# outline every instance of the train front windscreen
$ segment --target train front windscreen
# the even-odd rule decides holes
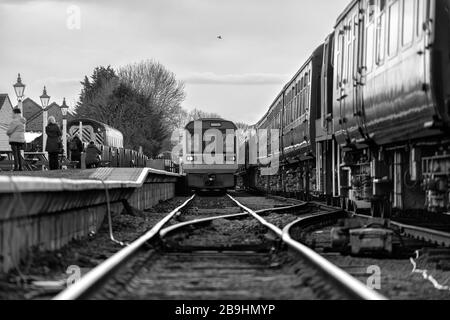
[[[186,128],[187,131],[186,152],[188,162],[192,161],[199,162],[199,156],[201,155],[204,161],[211,164],[213,160],[215,164],[220,164],[219,162],[223,161],[223,163],[232,163],[236,161],[236,126],[231,122],[221,121],[205,120],[190,123]],[[210,161],[208,161],[207,157],[211,157]]]

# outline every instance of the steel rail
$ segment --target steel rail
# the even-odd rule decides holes
[[[265,220],[254,211],[244,206],[231,196],[229,194],[228,197],[244,210],[277,235],[290,247],[300,254],[303,258],[328,277],[337,285],[355,299],[366,300],[386,300],[385,297],[370,289],[356,279],[321,256],[306,246],[294,240],[290,236],[289,231],[292,226],[299,222],[299,220],[292,223],[282,230]],[[329,215],[325,212],[324,216]],[[317,215],[312,216],[317,218]]]
[[[167,237],[169,234],[192,225],[205,224],[212,222],[216,220],[225,219],[229,220],[243,218],[249,216],[249,212],[244,212],[246,213],[241,213],[225,215],[204,218],[193,220],[188,221],[181,223],[165,228],[160,231],[160,237],[163,238]],[[290,210],[303,208],[307,206],[307,202],[303,204],[283,207],[278,207],[266,209],[255,211],[255,213],[259,214],[263,214],[275,212],[286,211]]]
[[[304,208],[308,207],[308,203],[305,202],[305,203],[288,206],[271,208],[267,209],[264,209],[256,211],[255,212],[259,214],[274,213],[285,211],[289,211],[291,210]]]
[[[446,232],[412,225],[409,225],[392,220],[391,219],[390,224],[400,229],[403,234],[413,238],[446,247],[450,249],[450,233]],[[374,217],[358,214],[352,214],[352,216],[368,220]],[[310,203],[313,203],[325,208],[335,208],[337,207],[325,206],[319,202],[315,201],[311,201]],[[271,196],[271,198],[277,198],[286,201],[291,199],[283,197],[277,196]]]
[[[160,237],[163,238],[167,237],[169,234],[181,229],[185,228],[189,226],[201,224],[205,224],[210,223],[216,220],[225,219],[233,219],[242,218],[248,216],[248,213],[240,213],[238,214],[224,215],[220,216],[204,218],[195,220],[188,221],[171,226],[161,230],[159,233]]]
[[[128,260],[143,246],[148,242],[154,239],[159,233],[164,226],[168,222],[194,199],[195,195],[193,196],[155,225],[152,229],[128,246],[106,260],[83,277],[79,281],[56,296],[53,300],[73,300],[85,298],[94,290],[115,270]]]
[[[268,222],[254,211],[252,209],[248,208],[232,197],[231,195],[227,194],[228,197],[242,209],[247,212],[262,224],[274,233],[281,238],[282,238],[283,234],[282,230],[277,227],[274,225]]]

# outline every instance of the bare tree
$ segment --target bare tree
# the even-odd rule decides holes
[[[163,116],[165,124],[172,128],[178,127],[182,112],[181,103],[185,100],[184,84],[176,79],[175,74],[166,69],[163,65],[156,61],[152,60],[146,60],[141,62],[125,66],[119,69],[117,73],[121,81],[128,85],[148,99],[148,105]]]
[[[223,118],[219,115],[215,113],[211,113],[200,110],[201,109],[194,109],[186,113],[183,125],[185,125],[190,122],[202,119],[221,119]]]

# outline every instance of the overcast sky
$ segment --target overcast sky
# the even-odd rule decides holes
[[[15,104],[16,98],[12,87],[19,71],[26,86],[26,95],[37,102],[45,84],[53,101],[60,103],[65,96],[69,105],[75,105],[81,89],[79,82],[98,65],[118,67],[145,59],[155,59],[164,65],[186,83],[187,98],[183,106],[187,109],[198,108],[206,111],[219,113],[226,119],[253,124],[259,120],[282,87],[297,70],[309,55],[331,31],[337,17],[350,0],[72,0],[0,0],[0,93],[9,93]],[[80,9],[80,29],[77,28],[73,5]],[[216,39],[219,34],[224,40]]]

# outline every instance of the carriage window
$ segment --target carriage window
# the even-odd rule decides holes
[[[295,99],[292,103],[292,121],[295,121],[297,119],[296,116],[296,110],[295,105],[296,107],[296,103]]]
[[[341,43],[338,39],[337,43],[336,54],[336,60],[337,64],[336,69],[336,89],[339,89],[341,80],[341,50],[340,43]],[[340,38],[340,35],[339,36]]]
[[[423,24],[425,19],[424,14],[425,11],[424,8],[425,1],[423,0],[415,0],[416,4],[416,34],[419,38],[422,34],[423,30]]]
[[[344,52],[345,46],[345,38],[343,33],[340,37],[341,37],[340,42],[340,54],[341,52],[339,71],[340,75],[340,79],[339,81],[341,86],[344,78],[345,77],[343,71],[344,73],[344,62],[345,56]],[[343,30],[342,32],[344,32]]]
[[[413,39],[414,29],[414,0],[403,0],[403,20],[402,39],[402,43],[403,45],[407,45],[411,43]]]
[[[347,66],[348,70],[347,72],[349,81],[351,78],[352,80],[353,72],[353,58],[354,60],[353,53],[353,48],[352,50],[353,42],[353,31],[355,28],[352,24],[353,19],[352,19],[349,22],[348,21],[350,29],[348,34],[347,47],[348,56],[347,59]]]
[[[307,88],[305,91],[305,113],[308,109],[309,111],[310,95],[310,88]]]
[[[297,98],[295,96],[294,98],[291,103],[292,103],[292,114],[293,122],[296,118],[296,109],[295,107]]]
[[[384,61],[385,57],[385,27],[386,21],[385,17],[386,17],[385,11],[382,11],[379,16],[377,20],[377,31],[376,48],[377,52],[376,57],[376,61],[377,65],[382,65]]]
[[[367,72],[371,72],[373,67],[374,57],[374,24],[372,23],[367,27],[366,34],[366,62]]]
[[[389,7],[389,45],[388,50],[389,56],[394,56],[397,52],[398,47],[399,27],[399,1],[397,0]]]
[[[368,19],[369,23],[373,22],[375,14],[375,0],[369,0],[368,9]]]

